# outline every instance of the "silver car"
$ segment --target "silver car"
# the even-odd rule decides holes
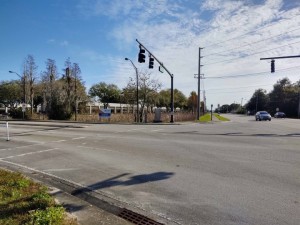
[[[267,120],[271,121],[271,116],[268,112],[264,111],[258,111],[255,116],[256,121]]]

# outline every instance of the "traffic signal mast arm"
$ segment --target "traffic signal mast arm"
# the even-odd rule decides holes
[[[260,60],[270,60],[271,58],[271,73],[274,73],[275,71],[275,59],[279,59],[292,58],[299,58],[300,56],[300,55],[296,55],[292,56],[286,56],[276,57],[260,58]]]
[[[166,70],[167,72],[170,76],[171,80],[171,106],[170,104],[171,111],[170,122],[173,123],[174,121],[174,89],[173,82],[174,78],[173,74],[171,74],[167,68],[148,50],[145,46],[136,39],[137,43],[138,42],[140,46],[141,47],[147,51],[151,56],[153,58],[158,62],[160,66],[164,68],[165,72]]]
[[[171,76],[169,77],[173,77],[173,74],[171,73],[170,72],[163,64],[164,63],[162,63],[148,50],[143,44],[138,41],[138,39],[136,39],[136,40],[142,48],[146,50],[151,56],[152,57],[157,61],[159,65],[163,67],[166,72]]]
[[[300,55],[295,55],[293,56],[286,56],[276,57],[264,58],[260,58],[260,60],[266,60],[273,59],[277,59],[292,58],[299,58],[300,56]]]

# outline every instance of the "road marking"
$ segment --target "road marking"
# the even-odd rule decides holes
[[[67,140],[60,140],[56,141],[53,141],[53,143],[57,143],[64,142]]]
[[[10,156],[6,157],[0,158],[0,160],[13,158],[16,157],[20,157],[34,154],[38,153],[42,153],[50,151],[56,150],[59,148],[55,148],[51,149],[43,150],[40,151],[30,152],[22,154]]]
[[[53,178],[56,178],[60,180],[66,181],[68,182],[76,185],[83,188],[87,188],[87,187],[83,185],[73,181],[63,178],[60,177],[49,173],[44,172],[40,170],[35,169],[24,165],[8,161],[4,160],[2,160],[0,157],[0,161],[3,161],[5,163],[13,165],[19,167],[29,170],[34,172],[43,174]]]
[[[2,149],[0,149],[0,151],[6,151],[11,150],[24,148],[29,147],[40,145],[44,145],[45,143],[46,142],[41,142],[37,144],[27,145],[25,145],[12,148]]]
[[[93,150],[97,150],[109,152],[119,152],[121,151],[114,150],[103,148],[92,147],[84,146],[77,146],[77,148],[81,148]]]
[[[135,131],[144,130],[147,128],[137,128],[133,129],[127,130],[127,132]]]
[[[22,148],[30,147],[38,145],[42,145],[46,143],[44,142],[39,142],[41,143],[30,145],[26,145],[15,147],[15,149],[19,149]]]
[[[151,132],[156,132],[164,130],[162,129],[159,129],[155,130],[151,130]]]
[[[99,135],[95,135],[101,138],[117,138],[115,137],[120,138],[125,138],[121,136],[109,135],[105,135],[97,134]],[[122,133],[124,133],[123,131]]]
[[[66,168],[62,169],[50,169],[44,170],[42,171],[49,172],[57,172],[66,171],[70,171],[79,170],[79,168]]]
[[[78,137],[76,138],[72,138],[72,140],[85,139],[87,137]]]
[[[0,149],[0,151],[4,151],[13,150],[10,148],[6,148],[8,149]]]

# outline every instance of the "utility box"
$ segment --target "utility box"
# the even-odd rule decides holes
[[[158,123],[162,122],[161,119],[161,109],[160,108],[156,108],[155,111],[155,115],[153,123],[154,121],[154,123]]]

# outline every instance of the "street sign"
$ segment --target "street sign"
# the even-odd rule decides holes
[[[25,112],[26,110],[26,104],[24,103],[22,103],[22,112]]]
[[[100,120],[102,118],[108,118],[108,120],[111,116],[111,109],[100,109],[99,116]]]

